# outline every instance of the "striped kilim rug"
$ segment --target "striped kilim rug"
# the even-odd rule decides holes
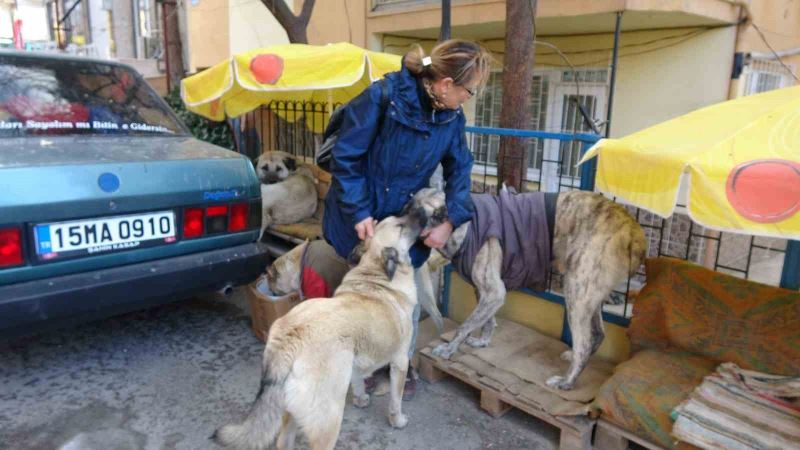
[[[675,420],[672,433],[677,439],[705,449],[734,449],[738,450],[763,449],[800,449],[800,377],[779,376],[741,369],[733,363],[720,364],[715,373],[705,377],[703,381],[686,400],[673,410],[672,415]]]

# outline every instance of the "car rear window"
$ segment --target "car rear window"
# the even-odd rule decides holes
[[[0,55],[0,137],[36,135],[98,134],[159,135],[184,134],[184,129],[163,101],[138,73],[121,66],[97,62]]]

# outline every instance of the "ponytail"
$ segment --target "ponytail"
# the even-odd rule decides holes
[[[453,79],[456,84],[462,85],[469,82],[477,77],[478,89],[484,87],[489,77],[492,60],[490,53],[478,43],[466,40],[456,39],[451,39],[438,44],[432,49],[428,61],[422,48],[416,43],[404,57],[404,66],[416,77],[429,79],[433,81],[448,77]]]

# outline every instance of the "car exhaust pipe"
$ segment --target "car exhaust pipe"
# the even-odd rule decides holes
[[[231,296],[234,290],[234,287],[232,283],[226,283],[222,288],[216,291],[216,297],[217,295],[220,299],[224,299],[227,298]]]

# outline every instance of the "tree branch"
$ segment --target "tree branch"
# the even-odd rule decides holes
[[[315,0],[305,0],[303,3],[300,16],[295,16],[287,4],[285,0],[260,0],[269,10],[287,33],[291,43],[308,43],[306,31],[315,2]]]
[[[305,0],[302,7],[300,16],[299,18],[302,22],[304,27],[308,27],[307,26],[310,20],[313,8],[315,4],[315,0]]]
[[[274,0],[261,0],[262,2],[270,11],[284,28],[286,28],[285,23],[290,23],[297,19],[296,18],[289,7],[284,0],[278,0],[277,2]]]

